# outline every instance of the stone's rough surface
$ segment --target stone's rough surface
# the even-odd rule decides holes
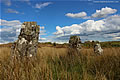
[[[98,43],[94,45],[94,52],[99,55],[101,55],[103,51],[103,49],[102,49],[100,44]]]
[[[79,50],[77,51],[81,50],[81,40],[79,36],[71,36],[69,42],[70,49],[71,48],[73,48]]]
[[[36,24],[38,23],[34,22],[24,22],[21,27],[21,30],[19,36],[18,35],[18,40],[15,42],[14,43],[12,47],[11,54],[14,56],[15,55],[19,56],[18,55],[22,57],[24,56],[28,56],[31,57],[35,55],[36,55],[37,51],[37,47],[39,36],[39,30],[40,26]]]

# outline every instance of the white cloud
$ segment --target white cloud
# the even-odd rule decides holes
[[[45,41],[47,39],[45,38],[39,38],[40,41]]]
[[[105,22],[108,24],[104,25],[108,28],[111,28],[111,30],[118,29],[119,31],[120,27],[120,21],[119,23],[120,19],[120,15],[114,15],[110,17],[109,16],[106,20],[105,18]]]
[[[50,38],[46,37],[39,37],[39,42],[52,42]]]
[[[40,35],[46,35],[46,30],[42,29],[44,30],[40,30]]]
[[[114,9],[108,7],[104,7],[106,8],[102,8],[101,10],[95,10],[97,11],[93,14],[92,15],[93,18],[100,18],[105,17],[110,14],[116,13],[117,11],[118,10]]]
[[[120,37],[114,37],[113,40],[120,40]]]
[[[7,43],[5,42],[9,43],[7,42],[12,42],[16,40],[18,36],[21,26],[22,23],[18,20],[14,20],[10,21],[0,19],[0,23],[1,21],[0,26],[2,26],[2,28],[0,28],[1,37],[0,35],[1,39],[0,40],[1,43]]]
[[[86,16],[87,16],[86,12],[80,12],[78,13],[70,13],[64,14],[67,16],[73,18],[82,18]]]
[[[70,26],[66,26],[61,28],[60,26],[56,26],[56,30],[58,31],[53,34],[60,35],[60,34],[63,35],[68,35],[77,34],[81,34],[85,33],[86,30],[87,32],[94,31],[99,31],[104,30],[104,26],[102,26],[106,23],[102,20],[97,21],[91,20],[89,20],[80,24],[74,24]],[[97,26],[96,27],[96,25],[97,25]]]
[[[106,37],[111,38],[111,40],[120,40],[120,31],[117,33],[113,33],[103,34],[105,38]]]
[[[15,10],[11,9],[7,9],[6,12],[8,13],[12,13],[19,14],[19,12]]]
[[[53,3],[51,2],[47,2],[43,3],[39,3],[38,5],[38,2],[35,6],[35,8],[36,8],[40,9],[45,7]]]
[[[0,19],[0,23],[1,21],[0,26],[4,26],[11,27],[9,26],[16,27],[20,27],[21,23],[19,20],[15,20],[9,21]]]
[[[20,32],[20,29],[21,29],[21,24],[23,24],[18,20],[7,21],[7,20],[0,19],[0,26],[1,28],[0,28],[0,43],[8,43],[8,42],[13,42],[18,39],[17,38]],[[46,30],[45,30],[45,27],[43,26],[40,27],[40,35],[39,35],[39,39],[40,41],[45,42],[45,41],[50,41],[48,39],[41,37],[42,35],[46,35]],[[2,27],[1,26],[2,26]]]
[[[54,33],[52,34],[55,34],[57,39],[59,40],[62,39],[69,39],[65,37],[69,37],[71,35],[79,35],[83,37],[83,38],[87,38],[91,40],[91,38],[93,39],[97,38],[95,39],[104,39],[102,40],[107,39],[112,39],[118,36],[106,36],[103,34],[108,34],[106,35],[110,34],[112,35],[114,33],[119,33],[120,35],[120,21],[119,23],[120,19],[120,16],[118,15],[114,15],[109,17],[108,18],[96,21],[92,20],[88,20],[82,23],[78,24],[74,24],[70,26],[63,26],[65,27],[56,26],[56,30],[58,30]]]
[[[44,26],[40,26],[40,29],[44,29],[45,27]]]
[[[44,26],[40,26],[40,32],[39,37],[42,35],[46,35],[46,31]]]
[[[60,26],[56,26],[56,29],[58,31],[53,34],[63,34],[64,33],[62,28]]]
[[[49,39],[47,39],[43,37],[42,36],[42,35],[46,35],[46,31],[44,26],[40,26],[40,30],[39,39],[40,42],[45,42]]]
[[[117,12],[117,9],[113,9],[109,7],[105,7],[105,8],[100,9],[102,10],[95,10],[97,11],[90,16],[89,15],[88,17],[86,12],[72,13],[69,13],[65,14],[65,16],[73,18],[81,18],[85,19],[98,18],[102,18],[106,17],[111,14],[113,14]]]
[[[0,28],[0,42],[3,43],[7,42],[8,43],[8,42],[12,42],[18,39],[17,38],[20,32],[20,29],[21,29],[21,24],[23,24],[18,20],[7,21],[7,20],[0,19],[0,26],[1,28]],[[46,38],[43,38],[41,37],[42,35],[46,35],[46,30],[45,30],[45,27],[43,26],[40,27],[41,29],[40,29],[40,35],[39,36],[40,41],[48,41],[48,40],[46,40]],[[1,26],[2,26],[2,27]]]

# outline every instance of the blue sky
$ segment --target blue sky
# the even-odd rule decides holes
[[[1,14],[0,12],[1,17],[0,32],[0,43],[3,43],[12,42],[16,40],[20,30],[21,24],[25,21],[36,21],[38,25],[39,25],[45,29],[41,29],[41,33],[39,41],[44,42],[49,42],[47,41],[56,42],[68,42],[69,37],[72,35],[78,35],[81,37],[82,41],[90,40],[109,41],[120,41],[120,22],[119,24],[120,18],[120,1],[118,0],[71,0],[24,0],[0,0],[0,5],[1,3],[0,9],[1,7]]]

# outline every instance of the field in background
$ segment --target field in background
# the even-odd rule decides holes
[[[99,56],[96,56],[93,51],[93,49],[89,46],[83,48],[80,53],[79,53],[74,50],[68,49],[66,45],[54,45],[54,46],[50,43],[48,44],[39,44],[38,52],[37,56],[33,59],[34,58],[24,58],[21,61],[16,59],[10,59],[10,48],[11,44],[7,45],[4,45],[0,46],[0,80],[120,80],[120,47],[104,47],[104,51],[103,55]]]

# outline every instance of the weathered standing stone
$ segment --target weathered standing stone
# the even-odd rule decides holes
[[[79,52],[81,49],[81,40],[79,36],[71,36],[69,42],[69,44],[70,48],[77,49]]]
[[[101,55],[103,53],[103,49],[102,49],[100,44],[98,43],[94,45],[94,51],[97,55]]]
[[[31,57],[35,55],[36,55],[37,51],[37,47],[39,36],[39,30],[40,26],[36,24],[38,23],[35,22],[24,22],[21,27],[21,29],[20,33],[18,37],[18,40],[15,42],[14,43],[12,47],[11,53],[14,57],[15,55],[17,56],[24,57],[22,56],[27,56]]]

